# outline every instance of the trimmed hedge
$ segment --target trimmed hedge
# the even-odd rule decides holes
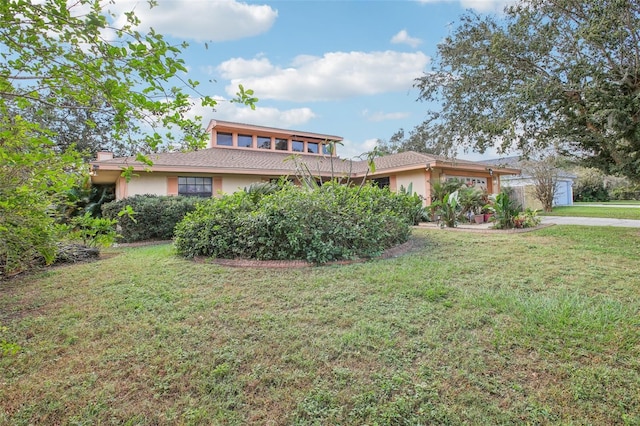
[[[104,204],[102,208],[103,217],[117,220],[118,234],[118,240],[124,242],[133,242],[149,240],[168,240],[173,238],[175,225],[182,220],[187,213],[195,210],[197,204],[204,199],[196,197],[172,196],[160,196],[147,194],[134,196]],[[134,213],[132,217],[127,214],[119,214],[129,206]]]
[[[257,196],[250,192],[240,192],[200,204],[195,211],[188,214],[176,227],[175,242],[178,253],[186,257],[201,256],[223,258],[246,258],[262,260],[304,260],[318,264],[339,260],[374,257],[380,255],[384,250],[407,241],[410,234],[410,227],[420,217],[422,202],[418,195],[398,194],[370,185],[359,188],[329,183],[311,191],[288,183],[274,193]]]

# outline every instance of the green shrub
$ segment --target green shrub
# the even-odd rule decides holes
[[[319,264],[335,260],[373,257],[379,255],[386,249],[407,241],[422,202],[419,197],[403,193],[393,194],[387,188],[381,189],[372,185],[365,185],[360,188],[349,187],[333,183],[329,183],[312,190],[285,184],[278,191],[263,194],[240,192],[202,203],[176,227],[175,242],[178,253],[186,257],[201,256],[223,258],[249,258],[263,260],[304,260]]]
[[[498,229],[510,229],[516,227],[515,220],[521,210],[521,206],[509,196],[508,190],[504,190],[496,195],[492,207],[495,213],[494,218],[495,223],[494,227]]]
[[[102,208],[103,216],[109,219],[117,220],[119,240],[125,242],[133,242],[147,240],[167,240],[173,238],[175,225],[189,212],[194,210],[197,203],[203,201],[203,198],[176,196],[159,196],[146,194],[148,195],[138,195],[105,204]],[[123,214],[119,212],[130,210],[134,214]]]
[[[58,229],[62,236],[61,239],[81,242],[84,246],[93,247],[107,247],[114,243],[117,236],[115,228],[117,221],[113,219],[109,219],[100,217],[93,217],[88,210],[84,215],[73,217],[68,224],[62,225],[58,225]]]
[[[640,200],[640,185],[633,186],[628,186],[617,188],[611,191],[611,198],[614,200]]]
[[[582,202],[609,201],[609,195],[605,185],[605,176],[601,171],[593,169],[582,168],[578,170],[578,178],[574,181],[573,188],[573,197],[574,201]]]
[[[528,208],[524,211],[519,213],[514,219],[514,228],[526,228],[535,227],[539,225],[542,219],[538,215],[538,211]]]

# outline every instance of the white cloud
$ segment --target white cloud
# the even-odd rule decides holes
[[[461,7],[465,9],[471,9],[475,10],[479,12],[502,12],[505,6],[516,3],[517,0],[416,0],[420,3],[427,4],[431,3],[452,2],[459,2]]]
[[[391,43],[396,44],[406,44],[414,48],[415,48],[422,43],[422,39],[411,37],[406,30],[403,29],[391,38]]]
[[[404,119],[410,116],[410,114],[406,112],[392,112],[388,113],[382,112],[371,112],[367,110],[363,110],[362,114],[368,121],[375,122],[379,122],[383,121]]]
[[[232,103],[220,96],[216,96],[217,104],[214,112],[209,108],[204,108],[199,105],[199,101],[195,100],[193,101],[195,105],[191,110],[190,117],[201,116],[204,127],[208,124],[211,119],[215,119],[281,128],[292,128],[305,124],[317,116],[310,108],[297,108],[282,110],[276,108],[256,106],[255,110],[237,103]]]
[[[362,141],[358,142],[346,139],[345,139],[342,146],[337,146],[337,153],[340,158],[347,159],[355,159],[365,153],[373,150],[378,140],[376,139],[369,139]]]
[[[123,12],[134,10],[145,28],[152,27],[159,33],[183,39],[218,42],[238,39],[255,36],[269,30],[278,16],[278,12],[267,5],[251,5],[234,0],[199,1],[185,0],[159,1],[157,7],[149,8],[146,2],[133,0],[119,0],[109,8],[119,16],[116,25],[125,23]]]
[[[216,69],[224,79],[237,79],[266,76],[276,71],[276,68],[271,64],[267,58],[259,58],[247,60],[240,58],[225,61]]]
[[[233,96],[237,90],[238,84],[243,84],[247,88],[252,88],[259,99],[272,99],[302,102],[336,100],[362,95],[370,95],[411,89],[414,80],[422,74],[430,59],[423,52],[405,53],[390,51],[378,52],[330,52],[321,57],[305,55],[296,57],[288,68],[272,65],[265,57],[249,60],[238,58],[231,59],[219,65],[218,70],[224,78],[232,81],[225,89],[229,95]]]

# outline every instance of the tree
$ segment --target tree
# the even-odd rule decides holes
[[[198,96],[203,106],[215,107],[215,100],[197,92],[198,82],[183,77],[187,70],[180,55],[186,44],[172,45],[152,29],[147,32],[138,30],[141,23],[133,12],[125,13],[125,24],[114,27],[115,17],[100,0],[39,0],[2,0],[0,4],[0,159],[0,275],[22,268],[37,254],[50,262],[56,254],[51,252],[56,238],[51,208],[63,193],[74,185],[82,174],[86,174],[73,147],[66,143],[56,146],[59,130],[54,124],[57,120],[38,120],[47,115],[64,119],[67,114],[73,115],[85,125],[97,126],[96,116],[111,123],[110,141],[147,147],[146,151],[156,151],[162,144],[172,143],[187,149],[202,146],[206,136],[199,117],[190,118],[189,112],[193,102],[191,94]],[[253,92],[241,87],[236,100],[254,108]],[[139,160],[150,162],[144,155]]]
[[[79,157],[71,153],[57,154],[50,139],[47,139],[36,125],[24,121],[21,117],[8,114],[6,107],[0,104],[0,204],[0,279],[28,267],[35,258],[40,257],[46,262],[52,262],[56,255],[56,231],[52,216],[53,206],[64,198],[63,191],[73,185],[75,181],[74,167],[80,165]]]
[[[427,116],[421,130],[433,135],[435,144],[448,151],[473,149],[482,152],[491,147],[497,147],[500,153],[516,150],[529,154],[551,146],[557,147],[561,154],[576,157],[584,164],[599,168],[606,173],[622,175],[637,181],[640,177],[640,3],[634,0],[527,0],[506,9],[502,17],[468,14],[462,17],[460,26],[439,45],[433,71],[415,80],[420,92],[420,100],[439,104]]]
[[[99,101],[92,101],[88,107],[83,106],[72,100],[62,101],[63,107],[44,105],[35,105],[12,112],[16,115],[19,115],[29,122],[36,123],[43,129],[47,130],[58,152],[64,152],[72,148],[80,153],[85,160],[95,159],[98,151],[105,150],[111,151],[117,156],[131,156],[143,150],[144,146],[140,144],[135,144],[131,141],[117,141],[112,139],[113,120],[111,115],[103,113],[104,106],[101,106]]]
[[[376,145],[381,155],[392,154],[402,152],[411,151],[435,155],[439,155],[446,154],[439,147],[432,144],[432,140],[427,132],[420,131],[420,127],[418,127],[410,132],[407,138],[405,136],[405,132],[402,128],[392,135],[388,141],[378,140]]]
[[[522,166],[523,172],[531,177],[534,187],[535,198],[541,202],[545,212],[552,212],[553,204],[557,187],[559,174],[560,170],[557,166],[557,157],[550,155],[536,160],[527,160],[523,161]]]

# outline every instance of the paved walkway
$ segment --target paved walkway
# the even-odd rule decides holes
[[[550,216],[541,216],[542,222],[544,224],[573,225],[602,226],[627,227],[640,228],[640,220],[623,219],[603,218],[572,217]]]

